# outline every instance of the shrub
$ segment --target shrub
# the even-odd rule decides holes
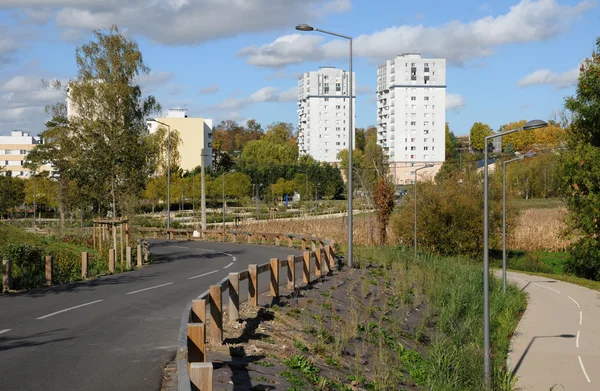
[[[584,238],[571,245],[568,250],[570,255],[565,265],[565,271],[568,273],[572,273],[579,277],[600,281],[600,247],[596,240],[588,238]]]
[[[45,279],[45,273],[44,252],[41,248],[27,244],[20,244],[16,245],[12,244],[7,246],[4,256],[13,262],[12,270],[13,282],[14,288],[18,290],[25,289],[29,289],[43,286]]]
[[[435,253],[443,255],[454,255],[481,256],[483,249],[483,182],[481,174],[477,173],[469,175],[459,171],[436,183],[429,181],[418,182],[418,213],[417,218],[419,246],[424,247]],[[489,191],[489,228],[490,248],[500,245],[502,226],[502,198],[500,176],[493,172],[490,176]],[[405,197],[400,209],[392,218],[392,229],[400,245],[412,245],[414,237],[414,192]],[[516,216],[516,210],[508,204],[508,225],[512,226]]]

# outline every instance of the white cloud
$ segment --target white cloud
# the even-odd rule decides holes
[[[198,93],[203,95],[204,94],[213,94],[218,92],[219,90],[219,86],[215,84],[213,84],[208,86],[202,87],[198,90]]]
[[[418,51],[428,56],[446,58],[450,64],[462,65],[469,61],[490,56],[498,46],[513,43],[523,43],[546,40],[555,37],[567,29],[577,17],[595,6],[591,1],[584,0],[573,6],[560,4],[555,0],[521,0],[518,4],[513,6],[504,14],[494,17],[488,16],[465,23],[458,21],[452,21],[440,26],[407,25],[391,27],[374,33],[361,35],[354,39],[354,52],[358,56],[376,59],[391,58],[402,52]],[[292,34],[279,37],[271,43],[260,46],[251,45],[240,50],[237,56],[246,57],[249,64],[268,67],[278,67],[310,61],[345,58],[347,54],[347,41],[337,39],[323,43],[323,36],[314,34]]]
[[[150,92],[154,90],[171,82],[174,76],[172,72],[166,72],[151,72],[146,75],[142,75],[138,78],[138,82],[140,86],[144,92]]]
[[[51,81],[42,81],[40,77],[25,75],[18,75],[0,84],[0,124],[2,124],[2,133],[12,129],[21,129],[35,133],[41,131],[44,127],[44,123],[47,119],[45,112],[45,107],[59,102],[64,102],[65,96],[62,92],[53,88]]]
[[[285,79],[289,78],[293,79],[297,79],[303,74],[299,72],[286,72],[286,71],[282,69],[278,71],[271,74],[266,77],[267,80],[278,79]]]
[[[454,111],[458,111],[466,105],[466,104],[465,100],[463,96],[459,94],[447,94],[446,97],[446,110]]]
[[[280,88],[274,87],[264,87],[251,94],[249,97],[245,98],[230,97],[211,107],[212,110],[225,111],[231,111],[238,110],[253,104],[269,102],[292,102],[297,100],[297,87],[292,87],[282,92]]]
[[[281,28],[289,28],[300,21],[308,21],[325,17],[329,14],[350,11],[351,5],[350,0],[306,0],[300,1],[278,0],[150,0],[8,0],[1,0],[0,9],[16,9],[23,12],[29,17],[31,22],[46,23],[50,11],[56,25],[67,30],[64,37],[70,39],[77,36],[75,31],[80,30],[87,32],[93,29],[107,28],[114,24],[127,27],[132,34],[144,36],[155,42],[172,45],[186,44],[195,45],[214,39],[230,37],[245,33],[261,32]],[[30,13],[32,9],[43,10],[35,14]]]
[[[517,86],[520,88],[538,85],[551,85],[556,89],[562,89],[574,86],[577,82],[581,68],[578,66],[563,73],[555,73],[547,69],[540,69],[533,72],[517,82]]]

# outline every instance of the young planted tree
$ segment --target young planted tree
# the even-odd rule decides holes
[[[377,219],[379,227],[380,244],[385,246],[387,238],[387,228],[391,214],[394,208],[394,201],[395,195],[394,186],[381,176],[377,181],[374,187],[373,197],[377,213]]]
[[[492,135],[493,133],[492,129],[486,124],[479,122],[475,122],[470,131],[470,137],[471,147],[475,150],[479,151],[483,151],[484,147],[485,137]]]

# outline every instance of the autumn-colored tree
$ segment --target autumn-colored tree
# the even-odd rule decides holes
[[[484,141],[485,137],[492,135],[493,133],[492,129],[486,124],[479,122],[475,122],[470,131],[470,140],[472,149],[479,151],[484,151]]]
[[[395,195],[394,186],[390,183],[384,177],[380,177],[375,184],[373,193],[373,197],[377,213],[377,220],[379,228],[380,245],[385,245],[387,240],[387,228],[391,214],[394,208],[394,201]]]

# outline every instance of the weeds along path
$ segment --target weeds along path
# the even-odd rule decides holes
[[[572,284],[547,278],[509,272],[507,277],[529,295],[529,304],[520,322],[516,333],[512,341],[509,363],[518,380],[517,385],[524,389],[547,390],[556,385],[555,389],[575,390],[582,391],[600,389],[600,328],[600,299],[599,292]]]

